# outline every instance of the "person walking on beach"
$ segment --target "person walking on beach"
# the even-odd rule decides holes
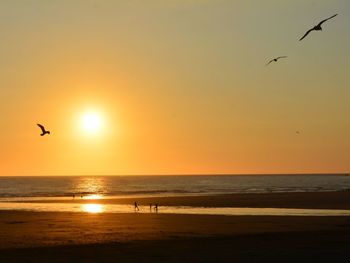
[[[135,201],[134,203],[134,207],[135,211],[139,211],[139,208],[137,202]]]
[[[155,212],[158,212],[158,204],[156,203],[154,207]]]

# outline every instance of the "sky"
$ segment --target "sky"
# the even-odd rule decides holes
[[[350,80],[349,76],[350,64],[350,2],[346,0],[163,0],[50,0],[1,0],[0,5],[0,175],[85,175],[194,174],[307,173],[346,173],[350,171]],[[310,28],[335,13],[340,14],[323,25],[323,32],[313,32],[302,41],[297,41]],[[36,123],[42,123],[52,134],[41,137]],[[268,60],[282,54],[289,57],[265,67]],[[83,124],[87,117],[95,116],[97,121]]]

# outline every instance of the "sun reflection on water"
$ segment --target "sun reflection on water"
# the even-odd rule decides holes
[[[97,177],[83,177],[79,178],[78,182],[75,186],[73,191],[79,196],[81,194],[81,198],[90,200],[95,199],[103,199],[103,194],[106,193],[106,185],[105,180],[103,177],[99,177],[95,176]]]
[[[81,210],[85,212],[92,213],[100,213],[104,211],[104,206],[100,204],[84,204],[81,206]]]
[[[94,194],[90,195],[84,196],[84,199],[93,200],[103,199],[103,196],[98,194]]]

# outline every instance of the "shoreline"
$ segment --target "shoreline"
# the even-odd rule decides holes
[[[132,204],[136,201],[141,205],[146,205],[158,203],[161,206],[182,206],[205,207],[232,207],[267,208],[284,208],[327,209],[335,209],[346,210],[350,209],[350,191],[342,191],[340,192],[304,192],[282,193],[260,193],[238,194],[204,195],[167,196],[139,197],[132,197],[92,199],[81,199],[77,197],[76,199],[42,200],[20,200],[15,202],[32,203],[72,203],[83,204],[87,203],[96,204]],[[8,202],[12,201],[4,201]]]

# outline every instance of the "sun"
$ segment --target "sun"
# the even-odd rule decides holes
[[[96,112],[88,112],[84,114],[83,114],[81,119],[82,127],[86,133],[91,134],[95,134],[99,132],[101,130],[102,122],[101,116]]]

